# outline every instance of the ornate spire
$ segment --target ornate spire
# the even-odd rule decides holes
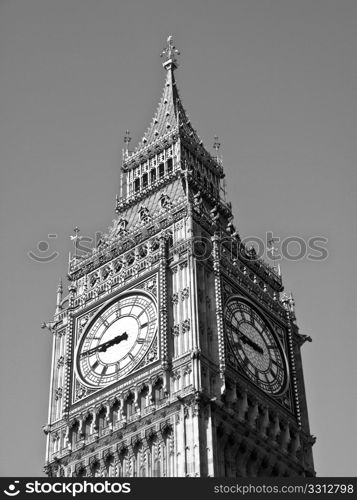
[[[173,38],[171,34],[167,39],[167,43],[160,56],[164,58],[163,65],[167,72],[166,79],[162,95],[157,109],[153,119],[136,149],[132,152],[129,151],[124,157],[124,162],[130,159],[132,155],[152,144],[181,130],[185,135],[198,144],[202,145],[202,142],[193,128],[182,105],[177,89],[174,72],[178,65],[177,56],[180,53],[173,44]]]
[[[166,47],[162,50],[161,57],[165,57],[165,61],[164,61],[163,65],[166,70],[172,69],[176,69],[178,66],[178,64],[176,56],[181,54],[180,53],[173,44],[172,39],[173,41],[173,39],[172,35],[169,35],[167,39],[167,43]]]

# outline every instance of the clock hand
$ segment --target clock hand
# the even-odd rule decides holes
[[[249,345],[255,350],[261,354],[265,353],[264,352],[262,348],[257,344],[253,341],[243,334],[242,337],[242,342],[243,342],[248,345]]]
[[[125,331],[123,334],[119,335],[112,339],[102,344],[82,353],[81,357],[89,356],[94,353],[98,351],[99,352],[106,352],[107,348],[119,343],[123,340],[127,340],[128,339],[128,335]]]
[[[242,342],[248,345],[261,354],[265,353],[264,352],[261,346],[260,346],[246,335],[238,329],[232,325],[231,324],[231,329],[236,332],[239,337],[241,338]]]
[[[119,335],[103,344],[97,347],[99,352],[104,352],[110,347],[114,345],[119,344],[122,340],[126,340],[128,339],[128,335],[125,331],[122,335]]]

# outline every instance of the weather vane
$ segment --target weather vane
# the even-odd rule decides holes
[[[173,45],[173,39],[172,35],[169,35],[167,39],[167,44],[163,51],[161,53],[161,57],[165,57],[164,67],[167,63],[173,63],[177,68],[177,60],[175,56],[180,55],[180,51]]]

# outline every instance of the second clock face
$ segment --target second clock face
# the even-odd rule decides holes
[[[127,294],[110,305],[95,317],[81,339],[77,352],[77,371],[84,382],[88,385],[98,387],[106,386],[120,379],[133,370],[146,353],[156,332],[157,326],[157,311],[154,302],[147,296],[143,294]]]
[[[277,394],[283,392],[287,382],[288,373],[286,359],[280,343],[271,330],[268,324],[251,306],[246,303],[233,298],[228,303],[225,313],[225,323],[227,336],[232,350],[238,362],[248,377],[257,385],[266,392],[273,394]]]

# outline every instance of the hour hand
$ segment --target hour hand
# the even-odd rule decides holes
[[[99,346],[98,347],[98,352],[106,352],[107,349],[112,346],[118,344],[123,340],[127,340],[128,339],[128,335],[125,331],[123,334],[119,335],[103,344]]]
[[[89,350],[82,353],[80,357],[86,357],[91,355],[95,353],[96,352],[106,352],[106,350],[110,347],[119,343],[123,340],[127,340],[128,339],[128,335],[125,331],[123,334],[119,335],[112,339]]]

